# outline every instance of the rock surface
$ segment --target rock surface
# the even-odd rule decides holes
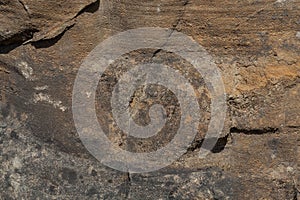
[[[0,100],[0,199],[183,199],[300,199],[300,183],[299,166],[300,148],[300,37],[300,2],[296,0],[291,1],[277,0],[221,1],[174,0],[158,1],[119,1],[95,0],[65,1],[0,0]],[[222,74],[226,89],[228,110],[224,129],[213,151],[204,159],[198,158],[198,154],[210,117],[210,111],[207,107],[211,101],[200,76],[189,77],[196,87],[203,88],[203,95],[198,98],[203,112],[203,120],[198,134],[185,155],[171,165],[159,171],[141,174],[123,173],[106,167],[89,154],[81,142],[75,128],[72,113],[72,93],[74,81],[78,70],[85,57],[103,40],[119,32],[140,27],[160,27],[173,29],[190,36],[206,49],[215,61]],[[108,135],[112,142],[124,149],[137,152],[142,152],[157,149],[169,142],[173,132],[178,126],[178,104],[172,93],[164,88],[145,87],[136,92],[130,105],[135,121],[141,124],[148,124],[147,112],[151,103],[159,103],[171,105],[169,112],[175,116],[161,134],[149,140],[133,140],[122,133],[112,122],[110,107],[111,90],[116,83],[117,74],[121,74],[134,64],[152,61],[177,67],[182,72],[191,67],[187,62],[172,53],[150,49],[142,49],[123,56],[110,67],[99,86],[104,91],[103,95],[97,95],[97,104],[98,119],[111,134]],[[153,99],[153,89],[159,93]]]

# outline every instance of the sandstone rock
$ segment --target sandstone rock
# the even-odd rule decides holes
[[[300,78],[299,1],[198,1],[194,0],[140,1],[98,1],[94,0],[62,1],[0,0],[0,100],[0,172],[0,197],[4,199],[42,199],[46,198],[81,199],[270,199],[295,199],[299,198],[299,143],[300,125],[299,82]],[[166,168],[156,172],[140,174],[124,173],[108,168],[91,156],[80,140],[74,125],[72,111],[72,92],[75,78],[79,68],[84,59],[100,42],[117,33],[140,27],[160,27],[174,29],[191,37],[204,47],[213,58],[221,71],[227,94],[227,116],[224,129],[215,147],[205,159],[197,157],[207,129],[210,113],[210,96],[200,74],[193,74],[193,67],[183,59],[169,52],[155,49],[143,49],[124,55],[112,64],[100,82],[96,98],[98,119],[106,131],[110,130],[109,139],[121,148],[136,152],[145,152],[159,149],[170,141],[178,127],[180,110],[174,95],[165,88],[155,87],[142,87],[135,93],[130,104],[134,120],[141,125],[149,123],[149,105],[155,103],[165,103],[168,108],[170,122],[157,137],[148,140],[132,139],[122,132],[113,121],[110,104],[111,92],[120,75],[138,63],[156,62],[172,66],[182,72],[186,72],[190,82],[202,92],[198,97],[202,115],[199,133],[185,154],[178,160]]]

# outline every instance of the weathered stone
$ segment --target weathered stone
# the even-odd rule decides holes
[[[299,32],[300,24],[300,1],[198,1],[194,0],[140,1],[98,1],[94,0],[64,1],[0,0],[0,163],[0,199],[46,199],[50,198],[65,199],[232,199],[295,199],[299,198],[299,155],[300,113],[299,94],[300,66],[300,47]],[[205,159],[197,157],[207,129],[210,113],[210,96],[200,74],[194,73],[192,65],[173,53],[155,49],[142,49],[124,55],[110,66],[99,83],[96,106],[99,121],[112,142],[125,150],[137,152],[146,152],[158,149],[165,145],[172,139],[179,123],[180,108],[174,94],[166,88],[149,86],[139,88],[135,93],[130,104],[132,116],[136,123],[143,125],[149,123],[148,111],[150,106],[156,103],[160,103],[166,106],[169,121],[161,133],[147,140],[130,138],[114,123],[110,103],[111,93],[120,76],[138,63],[153,62],[169,65],[183,73],[193,86],[203,92],[197,96],[201,109],[201,121],[198,134],[192,144],[184,155],[170,166],[157,172],[140,174],[123,173],[107,168],[90,155],[81,142],[74,126],[72,111],[72,89],[77,72],[85,57],[103,40],[119,32],[140,27],[159,27],[170,28],[189,35],[205,48],[215,61],[222,74],[226,89],[228,110],[224,130],[215,147]]]

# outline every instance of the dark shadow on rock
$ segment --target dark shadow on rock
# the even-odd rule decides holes
[[[17,44],[5,45],[1,45],[0,48],[0,54],[7,54],[14,49],[23,44],[21,43],[15,43]]]
[[[38,31],[35,29],[27,29],[23,31],[14,35],[9,38],[5,40],[0,42],[0,54],[6,54],[13,50],[19,46],[20,46],[26,41],[32,38],[34,33]]]
[[[41,40],[34,42],[31,43],[34,47],[38,49],[41,48],[48,48],[56,44],[62,37],[65,33],[67,31],[75,25],[73,25],[67,28],[61,33],[55,37],[50,39]]]
[[[197,149],[203,148],[212,152],[213,153],[218,153],[222,152],[227,144],[229,135],[227,135],[224,137],[218,138],[216,144],[214,144],[217,138],[206,138],[206,145],[208,146],[203,145],[204,139],[196,141],[193,142],[191,146],[191,147],[188,148],[187,152],[191,152],[196,150]],[[211,150],[211,145],[212,147],[214,145],[214,146]]]
[[[233,126],[230,130],[230,133],[242,134],[251,135],[257,135],[277,133],[279,129],[278,128],[270,127],[259,129],[241,129],[234,127]]]
[[[218,139],[217,142],[214,147],[211,151],[213,153],[218,153],[222,152],[225,148],[225,147],[227,144],[229,135],[225,135],[227,136]]]
[[[90,13],[94,13],[99,10],[100,6],[100,0],[97,0],[97,1],[93,3],[88,5],[85,7],[79,12],[78,13],[75,17],[75,18],[82,14],[86,12]]]
[[[75,24],[72,25],[68,27],[61,33],[53,38],[41,40],[33,42],[32,41],[32,45],[36,48],[48,48],[52,46],[58,42],[62,37],[65,33],[67,31],[72,28]],[[86,12],[91,13],[93,13],[100,9],[100,0],[97,0],[97,1],[93,3],[88,5],[85,7],[80,11],[77,14],[74,18],[76,18],[82,14]]]
[[[23,45],[24,42],[29,40],[32,39],[35,32],[39,31],[35,29],[29,29],[27,30],[26,30],[21,33],[15,35],[11,38],[4,41],[0,42],[0,54],[6,54],[18,47],[22,45]],[[65,29],[63,32],[56,36],[54,38],[36,41],[30,43],[36,48],[48,48],[52,46],[58,42],[62,37],[66,31],[67,31],[75,25],[73,24]],[[97,0],[97,1],[93,3],[88,5],[78,12],[76,16],[73,19],[86,12],[89,13],[93,13],[100,9],[100,0]]]

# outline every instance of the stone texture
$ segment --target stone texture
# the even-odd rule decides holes
[[[300,59],[300,41],[299,37],[300,25],[300,2],[296,0],[292,1],[199,1],[195,0],[137,1],[98,0],[62,1],[0,0],[0,85],[1,89],[0,142],[0,199],[152,199],[299,199],[299,162],[300,106],[299,101]],[[75,130],[71,109],[73,83],[78,69],[83,60],[96,45],[115,33],[138,27],[158,27],[171,28],[191,36],[211,54],[222,73],[226,88],[228,110],[224,131],[216,146],[207,158],[201,160],[197,154],[205,133],[210,115],[208,107],[210,101],[201,77],[197,75],[188,77],[195,87],[203,88],[203,95],[198,97],[203,113],[199,133],[185,155],[170,166],[157,172],[142,174],[133,174],[123,173],[107,168],[93,158],[83,146]],[[159,148],[170,140],[173,130],[178,124],[178,105],[170,92],[163,88],[142,88],[136,93],[130,106],[138,123],[147,124],[147,112],[150,104],[164,98],[171,99],[159,103],[167,103],[175,116],[170,118],[172,122],[163,132],[154,139],[145,141],[133,140],[127,137],[112,122],[110,107],[110,90],[116,82],[116,77],[134,64],[150,61],[171,65],[181,71],[193,72],[191,66],[181,58],[168,52],[145,49],[125,55],[113,64],[98,88],[104,89],[105,95],[97,95],[99,104],[97,108],[99,121],[112,133],[109,137],[114,143],[125,149],[133,151],[147,151]],[[152,90],[157,90],[159,98],[150,99]]]

